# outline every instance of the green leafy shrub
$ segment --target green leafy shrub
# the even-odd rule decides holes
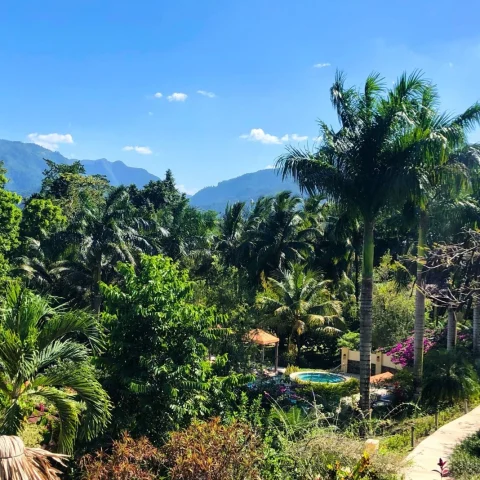
[[[338,402],[342,397],[349,397],[358,393],[359,393],[359,381],[352,377],[344,382],[333,384],[335,383],[314,383],[298,381],[298,385],[296,389],[297,394],[309,400],[315,400],[315,403],[330,404]]]
[[[343,334],[337,341],[338,348],[347,348],[351,350],[358,350],[360,343],[360,332],[352,332],[350,331]]]
[[[450,458],[450,472],[455,479],[462,480],[471,480],[475,478],[480,478],[480,431],[475,434],[470,436],[458,445],[455,448]]]
[[[289,364],[286,368],[284,374],[285,377],[289,377],[291,373],[299,372],[300,370],[300,368],[294,365]]]

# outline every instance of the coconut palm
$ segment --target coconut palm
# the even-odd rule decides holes
[[[307,253],[313,253],[313,241],[321,231],[315,226],[304,227],[301,209],[303,202],[302,198],[287,191],[275,195],[271,204],[271,210],[269,214],[253,233],[256,255],[255,259],[257,278],[263,275],[267,277],[277,270],[286,268],[287,263],[304,260]]]
[[[119,261],[124,262],[135,263],[135,254],[141,252],[151,253],[153,248],[140,231],[147,226],[145,221],[135,215],[135,211],[129,199],[128,191],[124,187],[119,187],[108,194],[104,202],[84,206],[72,219],[68,230],[52,235],[51,242],[57,245],[67,245],[68,249],[65,260],[57,266],[57,270],[64,280],[73,286],[80,286],[91,292],[92,307],[98,314],[101,304],[101,297],[99,285]]]
[[[298,338],[308,329],[321,329],[330,333],[340,332],[339,327],[343,327],[343,320],[341,316],[341,303],[334,299],[328,287],[330,282],[326,280],[322,280],[316,272],[310,270],[306,270],[304,266],[298,263],[289,263],[286,269],[282,269],[279,278],[268,278],[266,292],[258,296],[257,303],[261,310],[269,316],[269,320],[280,334],[286,332],[289,336],[288,344],[289,352],[298,352]]]
[[[287,152],[277,160],[277,167],[284,177],[293,176],[302,190],[312,194],[322,194],[353,214],[358,215],[363,222],[363,256],[360,314],[360,375],[361,407],[368,411],[370,404],[370,359],[372,343],[372,305],[374,242],[374,232],[375,222],[381,209],[405,199],[405,177],[414,175],[414,152],[418,150],[418,145],[428,141],[428,137],[415,129],[416,105],[420,100],[427,83],[418,71],[409,76],[403,74],[391,90],[387,91],[379,74],[370,74],[362,89],[345,87],[345,74],[337,72],[335,81],[331,89],[331,100],[339,119],[340,129],[336,130],[320,120],[321,141],[315,152],[287,146]]]
[[[6,297],[0,315],[0,434],[15,435],[21,431],[23,419],[32,413],[32,405],[44,404],[52,405],[59,422],[58,447],[60,452],[71,453],[77,434],[88,441],[102,431],[110,417],[110,404],[108,396],[96,379],[94,370],[89,361],[92,351],[98,352],[102,344],[102,336],[96,318],[82,311],[66,311],[61,307],[52,307],[48,298],[44,298],[16,284],[7,287]]]

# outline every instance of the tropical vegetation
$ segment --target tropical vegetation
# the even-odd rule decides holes
[[[140,188],[134,185],[112,186],[102,175],[88,175],[80,161],[69,165],[46,160],[41,190],[25,199],[7,189],[8,171],[0,169],[0,434],[19,435],[29,447],[41,446],[53,452],[70,454],[72,461],[64,474],[73,479],[148,478],[241,478],[284,480],[358,478],[399,479],[413,424],[418,438],[432,433],[436,421],[445,422],[479,401],[480,307],[480,146],[469,143],[468,133],[480,121],[480,106],[476,103],[458,116],[442,112],[436,87],[419,72],[404,74],[389,88],[379,74],[371,74],[360,88],[349,86],[345,75],[339,71],[329,94],[339,123],[333,127],[320,120],[320,140],[312,149],[289,146],[277,160],[277,175],[296,182],[299,190],[229,204],[222,214],[195,208],[177,187],[172,171]],[[290,373],[344,368],[339,349],[359,350],[359,361],[346,367],[358,370],[358,378],[330,385],[291,380]],[[390,359],[394,378],[385,386],[390,394],[379,399],[371,383],[373,351]],[[379,438],[379,452],[365,454],[365,438]],[[252,329],[268,340],[258,345],[252,342]]]

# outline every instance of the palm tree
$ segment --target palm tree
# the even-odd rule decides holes
[[[446,403],[451,405],[460,400],[466,400],[471,396],[479,391],[478,377],[474,367],[466,352],[459,350],[432,350],[426,355],[425,364],[425,371],[422,398],[423,403],[438,409],[439,403]]]
[[[102,345],[102,335],[95,317],[80,311],[67,312],[61,307],[51,307],[49,299],[39,296],[15,283],[7,288],[4,306],[0,314],[0,394],[2,409],[0,413],[0,434],[15,435],[21,432],[23,419],[32,413],[32,405],[42,403],[53,406],[59,421],[58,448],[60,452],[71,453],[77,436],[90,440],[103,430],[110,418],[110,402],[108,396],[96,379],[94,370],[89,361],[92,351],[99,352]]]
[[[141,229],[147,227],[146,222],[135,215],[135,211],[129,199],[128,191],[124,187],[119,187],[108,194],[104,202],[87,205],[74,216],[67,230],[53,235],[51,241],[56,244],[68,245],[73,251],[62,263],[57,265],[57,269],[63,279],[73,286],[82,286],[91,292],[92,310],[99,313],[102,299],[99,287],[106,274],[112,271],[115,265],[119,262],[135,263],[135,254],[142,252],[152,252],[153,248],[141,233]]]
[[[417,71],[409,76],[403,74],[388,93],[379,74],[372,74],[367,78],[363,89],[345,88],[345,74],[337,72],[335,81],[331,89],[331,100],[341,125],[338,131],[320,121],[322,139],[316,152],[287,146],[287,152],[277,160],[277,167],[284,177],[293,176],[302,190],[312,194],[322,194],[353,214],[358,215],[363,222],[363,256],[360,313],[360,376],[361,408],[368,411],[370,405],[370,359],[372,344],[372,304],[374,244],[374,223],[382,209],[405,198],[405,177],[413,174],[414,159],[412,154],[422,142],[428,142],[428,137],[414,129],[417,112],[415,108],[427,84]]]
[[[217,242],[216,249],[220,251],[226,263],[231,266],[237,266],[240,260],[239,255],[245,221],[245,202],[235,202],[233,205],[227,204],[220,227],[220,233]]]
[[[263,275],[267,277],[277,270],[285,268],[288,262],[293,262],[304,260],[307,252],[313,253],[313,241],[320,232],[316,226],[303,227],[303,221],[301,209],[303,202],[302,198],[287,191],[275,195],[271,204],[271,210],[269,214],[253,233],[256,256],[255,261],[257,278]]]
[[[289,263],[286,270],[282,268],[279,279],[268,278],[266,292],[258,297],[257,303],[261,310],[269,316],[269,321],[273,322],[279,332],[285,331],[289,334],[288,347],[289,352],[298,352],[298,339],[307,329],[318,328],[330,333],[335,333],[340,330],[335,327],[343,326],[343,321],[341,315],[341,303],[334,299],[328,287],[330,282],[326,280],[321,280],[318,274],[310,270],[306,270],[304,266],[298,263]]]
[[[424,91],[418,106],[418,113],[416,117],[417,128],[422,136],[426,134],[440,141],[425,143],[420,152],[420,161],[417,165],[417,174],[409,177],[412,182],[412,197],[419,211],[417,251],[416,294],[415,305],[414,370],[415,381],[418,393],[421,387],[423,370],[425,315],[425,297],[423,285],[423,267],[427,243],[429,209],[431,204],[440,196],[447,197],[451,201],[461,193],[468,184],[468,171],[461,157],[461,150],[466,154],[465,149],[467,142],[467,132],[480,123],[480,103],[476,103],[455,118],[438,112],[439,95],[435,86],[429,85]]]

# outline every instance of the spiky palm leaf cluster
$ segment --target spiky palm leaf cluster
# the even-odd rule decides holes
[[[102,431],[110,417],[110,404],[108,396],[96,379],[94,370],[89,361],[92,352],[99,352],[102,346],[102,334],[96,319],[89,314],[79,311],[68,311],[62,307],[52,307],[50,301],[14,283],[8,288],[4,304],[0,313],[0,396],[3,407],[0,412],[0,432],[7,434],[19,434],[24,416],[31,413],[31,405],[42,403],[53,406],[59,423],[58,449],[62,452],[71,452],[77,435],[88,440]]]

